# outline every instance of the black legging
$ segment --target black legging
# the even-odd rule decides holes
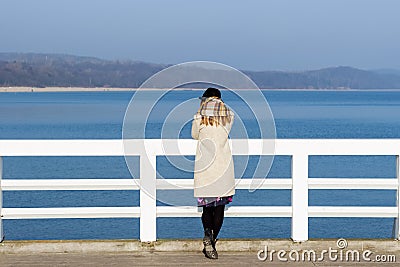
[[[218,205],[220,206],[204,207],[203,206],[202,221],[202,222],[204,230],[208,229],[212,229],[213,231],[214,239],[216,238],[222,226],[224,217],[224,213],[225,205]]]

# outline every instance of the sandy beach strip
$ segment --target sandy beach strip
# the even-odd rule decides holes
[[[162,91],[167,91],[171,90],[178,91],[203,91],[207,88],[118,88],[112,87],[108,88],[102,87],[57,87],[12,87],[0,87],[0,93],[3,92],[105,92],[134,91],[140,90],[153,91],[161,90]],[[248,90],[256,90],[254,89],[245,89]]]
[[[205,88],[162,88],[164,89],[156,88],[118,88],[92,87],[91,88],[85,87],[26,87],[0,87],[0,93],[5,92],[114,92],[127,91],[148,90],[150,91],[155,90],[170,91],[168,90],[187,91],[204,91]],[[351,89],[345,88],[347,89],[258,89],[265,91],[399,91],[400,89]],[[238,89],[241,90],[258,90],[256,89]]]
[[[111,88],[95,87],[91,88],[79,87],[45,87],[41,88],[37,87],[0,87],[0,92],[91,92],[112,91],[135,91],[138,89],[136,88]]]
[[[0,93],[3,92],[109,92],[128,91],[147,90],[151,91],[152,90],[160,90],[164,91],[173,90],[181,90],[179,91],[187,90],[202,91],[205,89],[195,88],[173,88],[175,89],[166,88],[162,89],[158,88],[116,88],[94,87],[89,88],[87,87],[42,87],[44,88],[38,87],[0,87]]]

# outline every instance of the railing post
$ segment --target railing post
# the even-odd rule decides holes
[[[2,194],[2,180],[3,170],[2,166],[3,160],[1,156],[0,157],[0,242],[2,242],[4,238],[3,229],[2,216],[3,218],[2,211],[2,199],[3,201]]]
[[[396,174],[398,182],[397,191],[397,217],[395,220],[395,232],[394,232],[396,240],[400,240],[400,155],[397,155],[396,158]]]
[[[306,241],[308,240],[308,155],[304,154],[293,154],[292,157],[292,223],[291,227],[292,231],[292,240],[297,242]]]
[[[156,241],[156,155],[143,153],[140,157],[140,238],[141,242],[151,242]]]

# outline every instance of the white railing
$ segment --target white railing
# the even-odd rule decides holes
[[[67,218],[112,218],[133,217],[140,218],[140,241],[147,242],[156,240],[156,217],[199,217],[201,212],[196,206],[157,206],[155,197],[157,189],[184,189],[193,188],[193,179],[156,179],[156,157],[160,155],[195,155],[196,140],[145,139],[124,141],[120,140],[0,140],[0,237],[3,237],[2,219]],[[260,189],[292,189],[292,206],[230,206],[225,213],[229,217],[292,217],[291,237],[295,241],[308,241],[308,217],[388,217],[395,218],[395,237],[399,240],[400,196],[400,170],[399,165],[400,139],[277,139],[275,143],[275,155],[288,155],[292,157],[292,179],[266,179]],[[97,179],[19,180],[2,179],[2,156],[121,156],[128,155],[140,156],[140,179]],[[28,190],[140,190],[140,207],[82,207],[60,208],[2,208],[1,191],[9,191]],[[397,157],[397,179],[381,179],[365,178],[361,179],[343,178],[308,178],[308,159],[310,155],[392,155]],[[380,189],[397,190],[397,207],[308,206],[308,189]],[[271,152],[262,151],[263,145],[271,146],[271,140],[259,139],[236,139],[231,141],[233,155],[267,155]],[[252,179],[237,179],[237,189],[248,189]]]

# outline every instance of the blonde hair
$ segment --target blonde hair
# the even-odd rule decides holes
[[[200,125],[204,125],[209,126],[207,125],[214,126],[218,126],[222,124],[224,126],[226,126],[226,123],[230,123],[231,121],[231,117],[229,116],[201,116],[201,118]]]

